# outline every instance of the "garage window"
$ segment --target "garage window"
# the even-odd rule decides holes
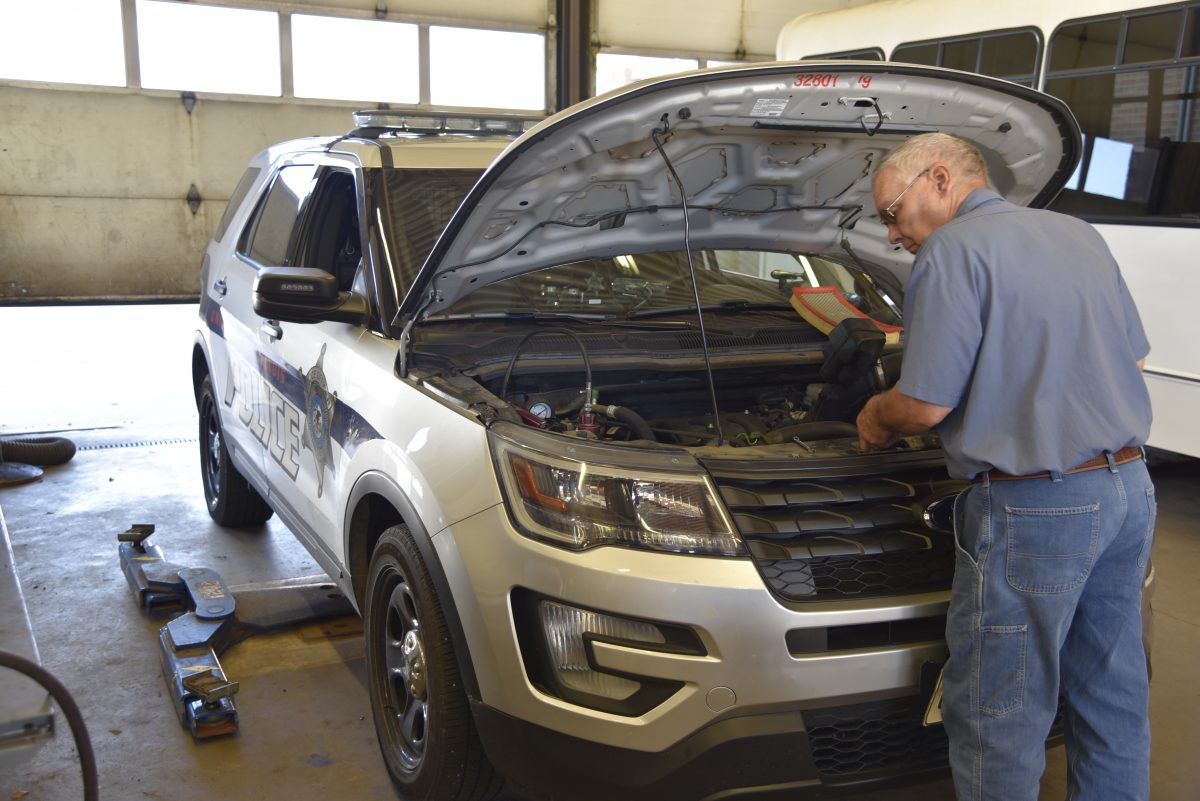
[[[143,87],[154,89],[274,96],[281,95],[281,75],[278,13],[274,12],[217,7],[152,0],[139,0],[136,5],[139,53]]]
[[[538,110],[545,108],[545,79],[546,67],[545,38],[540,34],[452,27],[430,26],[429,31],[430,89],[432,105]]]
[[[415,104],[419,102],[419,73],[418,28],[415,24],[294,14],[291,18],[294,92],[296,97],[389,102]]]
[[[122,86],[126,84],[121,7],[120,0],[58,0],[52,3],[27,0],[3,0],[0,4],[0,79],[58,82]]]
[[[679,73],[700,68],[698,60],[693,59],[611,53],[602,53],[596,56],[596,93],[601,94],[636,81]]]

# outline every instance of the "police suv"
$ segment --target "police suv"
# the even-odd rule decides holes
[[[962,485],[948,480],[935,436],[908,437],[886,452],[860,453],[853,421],[866,398],[898,374],[900,306],[912,256],[889,245],[870,198],[873,170],[887,151],[915,132],[945,130],[980,145],[997,189],[1018,204],[1045,204],[1065,183],[1079,159],[1079,129],[1065,105],[1034,90],[977,75],[879,62],[801,62],[697,72],[625,87],[527,127],[514,119],[362,115],[346,136],[292,140],[253,158],[203,258],[199,331],[192,356],[204,491],[213,520],[228,526],[258,525],[277,512],[364,615],[370,699],[383,756],[399,792],[414,799],[489,799],[508,783],[545,797],[577,799],[795,798],[945,770],[945,733],[925,715],[939,666],[955,551],[949,501]]]

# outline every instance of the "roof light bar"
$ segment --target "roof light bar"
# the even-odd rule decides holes
[[[443,133],[460,133],[481,135],[496,134],[518,135],[531,128],[543,118],[539,116],[505,115],[492,115],[482,116],[478,114],[446,112],[418,113],[385,110],[365,110],[353,112],[355,127],[380,132]]]

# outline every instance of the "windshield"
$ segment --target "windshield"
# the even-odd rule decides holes
[[[476,290],[438,316],[445,318],[503,313],[599,314],[607,316],[635,318],[687,313],[696,306],[684,250],[593,258],[509,278]],[[896,307],[863,272],[820,256],[752,250],[694,250],[692,254],[702,306],[715,308],[765,304],[787,308],[794,287],[835,287],[859,311],[889,325],[899,323]]]
[[[382,171],[385,199],[388,252],[400,297],[408,290],[454,212],[482,173],[480,169],[415,169],[399,168]]]

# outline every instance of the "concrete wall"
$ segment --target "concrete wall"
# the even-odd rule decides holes
[[[349,104],[200,94],[189,114],[178,93],[140,89],[135,49],[127,54],[129,86],[110,88],[0,80],[0,304],[65,301],[196,298],[200,255],[249,157],[270,144],[297,136],[343,134],[351,125]],[[797,14],[863,0],[595,0],[597,16],[596,46],[732,57],[740,42],[748,55],[771,56],[779,29]],[[206,0],[209,4],[374,18],[382,8],[389,19],[490,25],[498,28],[548,30],[553,0],[416,0],[377,3],[373,0]],[[193,183],[203,199],[194,213],[185,200]],[[128,52],[133,28],[126,24]],[[122,0],[129,15],[134,0]]]
[[[107,299],[168,299],[196,297],[200,256],[250,156],[270,143],[300,135],[340,133],[351,127],[349,110],[284,104],[198,99],[190,114],[178,96],[154,96],[102,90],[47,90],[0,85],[0,301],[94,298]],[[187,194],[194,183],[202,199],[195,214],[189,207]]]

